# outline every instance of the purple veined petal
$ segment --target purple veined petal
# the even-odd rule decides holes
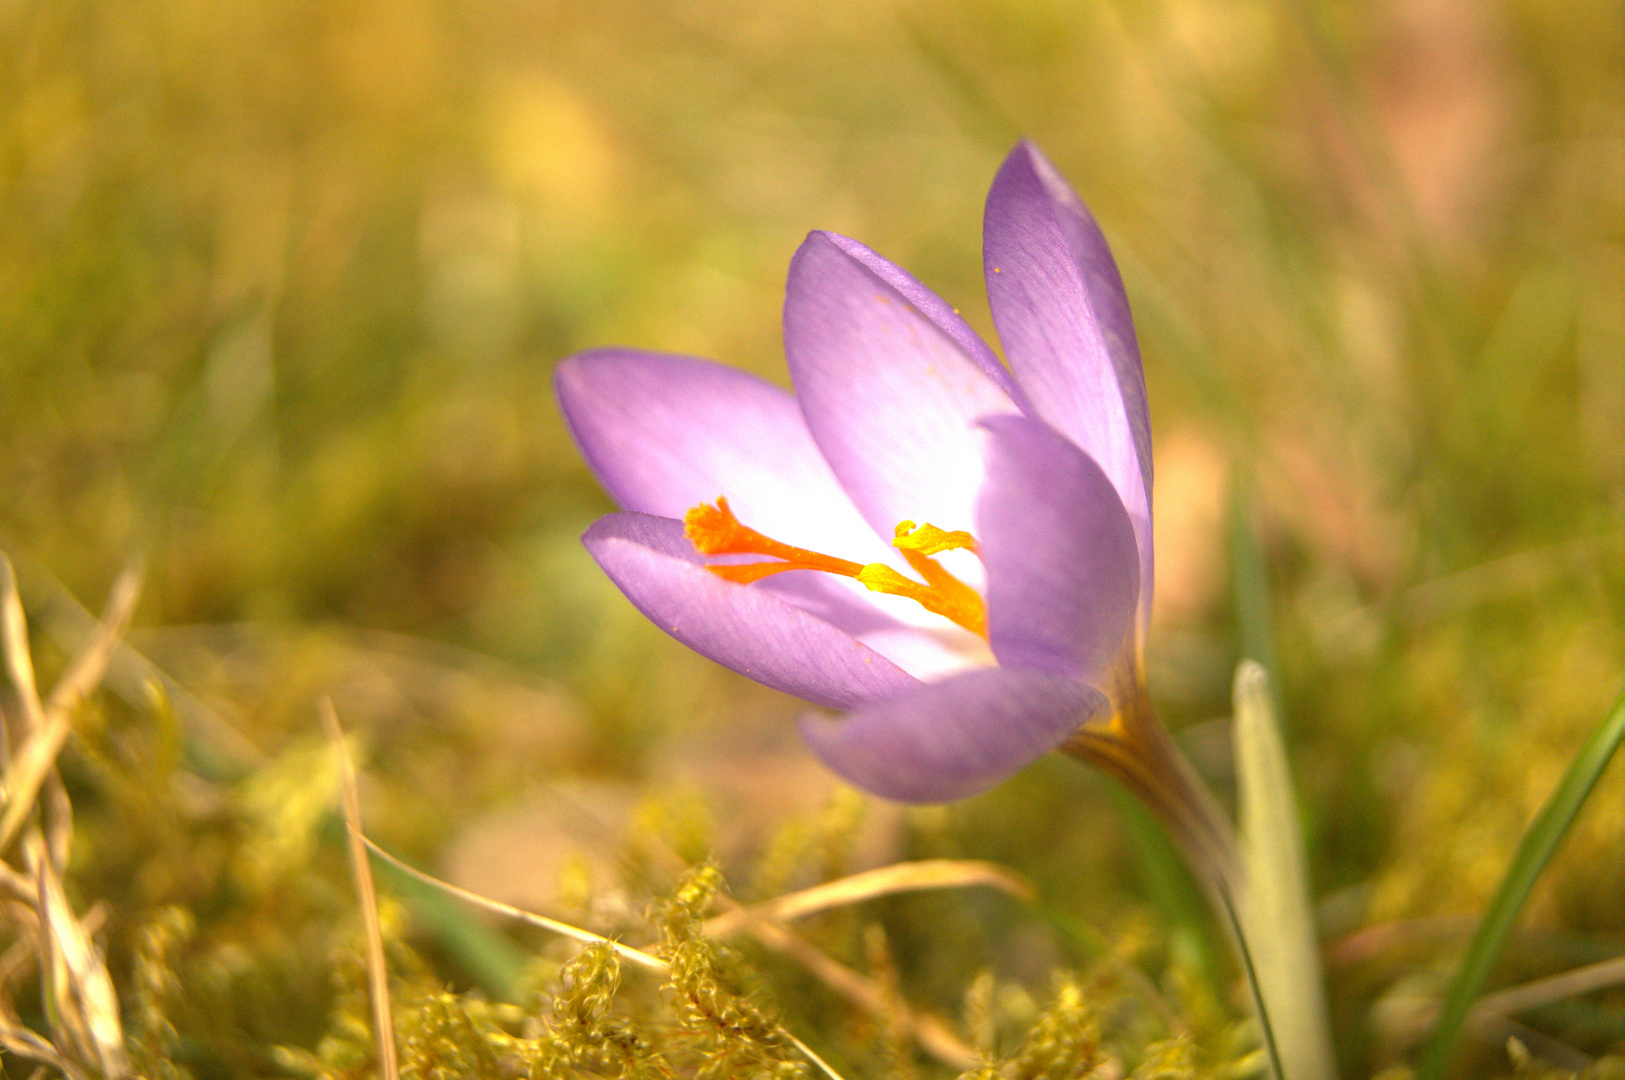
[[[853,785],[886,798],[913,803],[947,802],[983,791],[1059,745],[1075,729],[1111,707],[1102,693],[1082,683],[1037,672],[989,667],[923,685],[901,697],[871,704],[841,718],[810,716],[802,720],[802,736],[828,767]]]
[[[989,433],[987,481],[978,503],[976,533],[987,572],[986,602],[990,645],[1004,668],[1031,669],[1100,685],[1111,685],[1109,673],[1132,649],[1139,595],[1138,554],[1133,526],[1109,477],[1092,458],[1046,424],[1024,417],[1002,416],[982,422]]]
[[[892,557],[890,546],[869,528],[821,456],[792,395],[752,375],[702,359],[632,350],[604,349],[574,355],[558,364],[553,379],[563,415],[588,464],[613,499],[625,509],[679,520],[694,505],[726,495],[736,516],[745,524],[774,539],[864,563]]]
[[[990,305],[1007,361],[1039,417],[1093,456],[1112,480],[1135,527],[1141,565],[1142,607],[1148,611],[1152,577],[1151,492],[1152,470],[1149,416],[1141,361],[1122,279],[1096,221],[1060,175],[1034,146],[1023,141],[1006,159],[989,191],[984,220],[984,257]]]
[[[830,708],[851,709],[876,700],[892,698],[922,684],[852,636],[769,591],[727,581],[708,571],[686,538],[680,521],[627,511],[599,519],[584,533],[583,544],[609,577],[644,615],[674,638],[712,660],[765,685]]]
[[[982,338],[958,313],[952,306],[908,272],[857,241],[834,233],[823,233],[829,240],[873,272],[889,285],[963,349],[967,356],[1014,401],[1021,405],[1025,400],[1023,394],[997,356]]]
[[[792,381],[810,432],[839,481],[877,533],[889,539],[897,522],[908,518],[952,530],[968,527],[983,468],[977,418],[1018,410],[1013,402],[952,337],[911,303],[902,293],[828,234],[814,232],[792,259],[785,306],[785,345]]]

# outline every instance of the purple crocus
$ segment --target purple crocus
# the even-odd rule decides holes
[[[1167,737],[1149,714],[1140,660],[1152,589],[1151,454],[1145,383],[1123,284],[1097,223],[1042,153],[1024,141],[1001,165],[985,205],[985,266],[990,304],[1008,368],[954,309],[905,271],[852,239],[814,231],[791,260],[783,330],[793,395],[748,374],[704,360],[623,349],[594,350],[562,361],[554,379],[564,415],[592,470],[623,511],[594,522],[583,541],[600,566],[644,614],[685,645],[750,678],[843,714],[805,718],[804,738],[829,767],[856,786],[902,802],[940,802],[982,791],[1048,751],[1065,747],[1166,798]]]

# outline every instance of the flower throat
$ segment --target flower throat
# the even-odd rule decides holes
[[[884,563],[862,564],[778,542],[740,523],[723,497],[719,496],[713,505],[703,503],[690,509],[684,516],[685,536],[704,555],[758,554],[781,560],[738,564],[708,564],[707,569],[725,579],[744,584],[787,570],[815,570],[855,579],[871,591],[905,597],[986,639],[985,604],[976,592],[938,564],[932,557],[944,551],[963,549],[976,553],[977,541],[966,531],[948,532],[929,524],[917,526],[909,519],[896,524],[893,544],[923,580],[925,584],[909,579]]]

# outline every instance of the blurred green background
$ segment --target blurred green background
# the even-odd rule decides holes
[[[368,750],[368,825],[385,844],[471,885],[534,904],[608,888],[622,827],[653,792],[680,792],[743,893],[775,826],[824,807],[833,787],[794,739],[795,704],[716,669],[643,624],[578,548],[578,533],[609,506],[569,445],[548,387],[552,364],[574,350],[612,343],[711,356],[784,382],[778,322],[787,259],[811,227],[851,234],[913,271],[992,336],[980,276],[981,200],[1014,140],[1035,139],[1091,206],[1116,251],[1140,328],[1156,439],[1158,580],[1150,675],[1163,715],[1222,789],[1230,672],[1261,620],[1238,620],[1234,567],[1260,555],[1264,598],[1304,810],[1345,1068],[1365,1076],[1400,1053],[1532,814],[1625,676],[1625,310],[1622,24],[1617,3],[1510,0],[723,2],[11,0],[0,8],[0,545],[17,560],[47,670],[77,642],[69,596],[94,609],[122,565],[142,555],[147,579],[131,646],[170,678],[186,756],[164,760],[137,670],[126,663],[65,764],[83,816],[82,896],[110,900],[112,940],[164,902],[191,905],[212,943],[281,952],[290,987],[326,985],[270,927],[315,925],[347,904],[341,849],[278,794],[315,738],[314,699],[327,692]],[[971,805],[905,815],[877,805],[853,866],[923,852],[1004,860],[1161,980],[1175,967],[1167,920],[1102,785],[1067,761],[1049,761]],[[1538,892],[1501,983],[1625,952],[1625,786],[1615,763]],[[1591,1054],[1625,1043],[1625,1001],[1617,991],[1569,1001],[1534,1023]],[[131,818],[143,783],[171,790],[182,775],[234,809]],[[295,1009],[240,1009],[253,1037],[309,1045],[318,1023]],[[998,942],[950,967],[894,944],[924,988],[1023,950]],[[257,878],[237,845],[258,824],[298,838]]]

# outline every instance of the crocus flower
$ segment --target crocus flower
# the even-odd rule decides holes
[[[583,541],[603,570],[644,614],[682,643],[745,676],[843,714],[803,719],[804,739],[833,771],[867,791],[905,802],[944,802],[983,790],[1058,747],[1103,764],[1175,819],[1184,766],[1149,711],[1140,661],[1152,590],[1150,431],[1144,379],[1124,287],[1097,223],[1042,153],[1022,142],[1000,167],[986,202],[984,252],[989,302],[1008,368],[952,307],[902,269],[848,237],[814,231],[791,260],[783,331],[793,395],[751,375],[701,359],[614,348],[581,353],[560,363],[554,382],[566,421],[593,472],[623,510],[594,522]]]

